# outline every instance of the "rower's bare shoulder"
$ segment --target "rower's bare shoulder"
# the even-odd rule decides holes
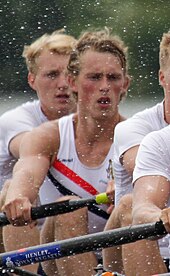
[[[25,147],[26,144],[28,149],[29,147],[29,151],[44,152],[48,151],[51,152],[57,149],[58,147],[59,141],[59,137],[58,124],[57,120],[53,121],[46,122],[36,128],[35,128],[30,132],[27,133],[22,140],[22,145]]]
[[[54,121],[49,121],[44,123],[37,127],[33,129],[30,133],[32,136],[37,136],[35,137],[43,136],[52,137],[56,136],[56,132],[58,132],[58,120],[52,120]]]
[[[58,120],[54,120],[46,122],[39,126],[40,131],[48,134],[53,134],[51,135],[55,134],[56,136],[56,131],[60,130],[59,129],[58,124]]]

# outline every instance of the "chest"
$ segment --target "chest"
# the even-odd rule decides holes
[[[85,144],[79,143],[77,140],[75,147],[76,145],[76,149],[78,157],[81,163],[87,166],[94,167],[100,166],[102,164],[109,153],[110,150],[113,145],[111,141],[110,141],[103,143]]]

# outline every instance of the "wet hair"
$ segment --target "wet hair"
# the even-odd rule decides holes
[[[162,39],[160,43],[159,60],[160,67],[161,69],[165,69],[168,63],[170,55],[170,31],[167,31],[169,32],[163,34]]]
[[[28,71],[32,73],[36,73],[38,69],[37,64],[37,60],[38,58],[41,54],[44,49],[46,49],[53,53],[64,55],[70,55],[70,54],[73,49],[76,42],[76,39],[72,36],[65,34],[65,33],[64,29],[60,30],[57,30],[51,33],[52,34],[47,34],[47,33],[43,35],[33,42],[32,44],[24,46],[24,49],[22,55],[25,59]]]
[[[83,53],[90,49],[98,52],[103,53],[107,52],[112,54],[116,56],[120,61],[125,74],[126,74],[128,70],[127,53],[128,47],[126,47],[124,43],[120,38],[119,36],[115,35],[111,35],[111,30],[107,28],[105,28],[105,29],[97,31],[87,31],[81,34],[76,44],[75,48],[70,55],[70,57],[67,69],[68,69],[68,74],[70,74],[74,76],[78,76],[80,69],[80,58]]]

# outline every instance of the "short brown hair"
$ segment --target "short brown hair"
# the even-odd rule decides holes
[[[71,52],[70,57],[68,65],[68,73],[74,75],[78,75],[80,70],[80,58],[81,54],[90,48],[91,49],[100,52],[108,52],[113,54],[118,57],[121,63],[124,70],[124,74],[126,74],[128,69],[127,54],[128,47],[126,47],[124,43],[120,38],[119,36],[115,35],[111,35],[110,30],[111,29],[106,28],[105,29],[97,31],[87,31],[81,34],[76,44],[76,46],[72,53]]]

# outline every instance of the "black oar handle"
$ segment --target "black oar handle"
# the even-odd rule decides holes
[[[159,236],[166,234],[167,234],[167,232],[164,226],[162,221],[161,220],[155,223],[155,235],[159,235],[157,236],[161,235]]]
[[[43,218],[56,215],[62,214],[67,212],[71,212],[80,208],[84,208],[83,207],[92,205],[96,202],[94,198],[89,198],[91,199],[84,199],[72,200],[68,200],[60,202],[56,202],[44,205],[42,205],[38,207],[33,207],[31,211],[31,216],[33,220],[40,218]]]
[[[67,212],[71,212],[85,206],[90,206],[96,203],[96,202],[95,198],[84,198],[86,199],[68,200],[60,202],[56,202],[43,205],[36,207],[32,207],[31,210],[31,218],[34,220],[51,216],[62,214]],[[0,227],[6,226],[6,225],[10,224],[5,214],[4,213],[0,213]]]
[[[162,221],[155,223],[151,223],[120,228],[103,232],[81,236],[47,244],[43,244],[39,246],[36,246],[18,250],[4,253],[0,254],[0,267],[7,267],[12,266],[16,267],[44,261],[54,259],[58,259],[63,257],[82,253],[97,250],[97,249],[120,245],[133,242],[144,239],[154,236],[159,236],[163,235],[167,233],[164,227]]]
[[[6,225],[10,224],[10,223],[7,218],[5,214],[4,213],[0,213],[0,227],[6,226]]]

